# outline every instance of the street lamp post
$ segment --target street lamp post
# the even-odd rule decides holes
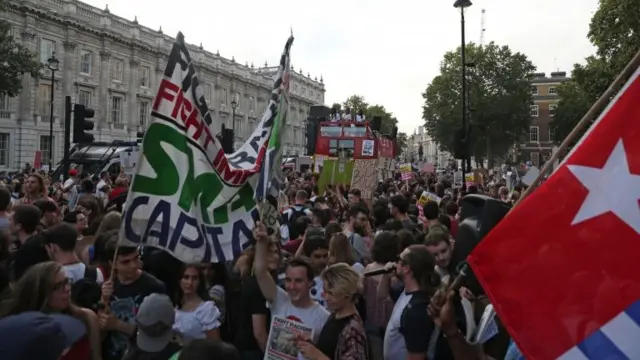
[[[235,112],[238,105],[238,103],[234,96],[231,102],[232,112],[232,124],[233,136],[234,138],[232,139],[234,146],[234,151],[235,149],[235,136],[236,138],[235,131],[235,124],[236,114]]]
[[[465,48],[466,44],[465,37],[465,19],[464,15],[465,9],[471,6],[472,2],[469,0],[455,0],[454,7],[460,9],[461,17],[461,91],[462,125],[465,141],[464,145],[465,151],[465,159],[462,159],[463,178],[465,171],[465,161],[467,164],[467,171],[471,171],[470,166],[470,146],[469,131],[467,122],[466,85],[466,63]]]
[[[59,70],[59,60],[55,56],[55,52],[52,52],[52,56],[47,60],[47,67],[51,72],[51,80],[50,103],[50,117],[49,140],[49,174],[53,171],[52,163],[53,155],[53,133],[54,111],[54,99],[55,77],[55,72]]]

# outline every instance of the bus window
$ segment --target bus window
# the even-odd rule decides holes
[[[338,126],[322,126],[320,129],[320,135],[324,137],[340,137],[342,134],[342,127]]]
[[[347,137],[365,137],[366,135],[366,127],[344,127],[344,136]]]
[[[352,159],[354,153],[355,147],[355,141],[348,139],[343,139],[341,140],[330,140],[329,145],[329,152],[330,156],[338,156],[338,150],[344,150],[345,156]]]
[[[107,172],[111,176],[115,176],[119,175],[120,171],[120,163],[118,162],[114,162],[108,167]]]

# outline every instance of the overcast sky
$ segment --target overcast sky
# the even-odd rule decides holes
[[[111,13],[132,20],[136,15],[140,24],[157,30],[161,25],[165,34],[173,36],[180,30],[188,43],[203,44],[204,48],[228,58],[234,57],[239,63],[275,64],[292,27],[295,38],[292,54],[292,64],[312,76],[323,76],[326,88],[325,103],[341,102],[352,94],[363,95],[369,103],[380,103],[398,117],[400,130],[411,134],[422,122],[422,93],[430,82],[439,72],[439,64],[445,52],[455,49],[460,43],[460,14],[453,6],[453,0],[348,0],[303,1],[285,0],[274,1],[256,0],[227,1],[177,0],[82,0],[100,8],[108,4]],[[597,7],[598,0],[477,0],[466,12],[468,42],[479,42],[481,33],[481,10],[485,9],[485,43],[492,41],[525,53],[541,72],[567,71],[594,51],[586,36],[590,19]]]

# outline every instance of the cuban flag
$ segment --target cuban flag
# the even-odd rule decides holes
[[[613,360],[640,359],[640,301],[638,301],[622,312],[568,351],[558,358],[560,360]]]
[[[497,313],[525,358],[531,360],[599,360],[640,359],[640,272],[636,266],[640,252],[640,133],[640,68],[638,68],[552,175],[529,196],[521,201],[478,245],[469,256],[468,261],[495,308]]]

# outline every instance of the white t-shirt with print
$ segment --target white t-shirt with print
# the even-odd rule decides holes
[[[313,328],[313,341],[317,342],[319,335],[327,320],[330,314],[326,309],[316,302],[314,305],[308,308],[300,308],[296,307],[292,304],[289,296],[285,290],[277,286],[277,291],[273,303],[268,303],[272,316],[278,316],[292,320],[298,320],[307,326]]]

